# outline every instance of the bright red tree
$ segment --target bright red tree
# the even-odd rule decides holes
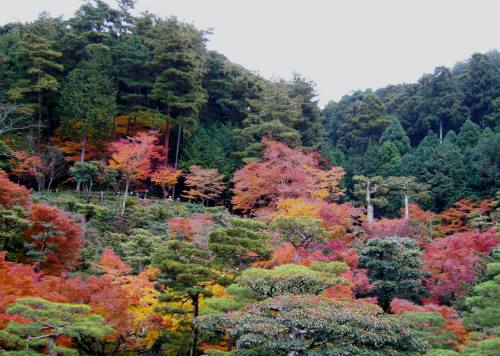
[[[482,268],[482,259],[491,252],[492,249],[500,243],[500,239],[497,235],[493,228],[482,233],[475,231],[470,231],[458,233],[447,237],[438,238],[427,244],[422,258],[425,265],[424,270],[430,274],[425,280],[425,284],[431,295],[429,301],[433,303],[449,303],[456,299],[456,297],[464,295],[466,291],[466,287],[472,283]]]
[[[152,167],[150,162],[154,159],[160,159],[161,155],[159,154],[161,149],[157,144],[157,136],[153,133],[142,132],[133,137],[129,137],[116,141],[111,144],[111,150],[112,154],[109,163],[109,168],[117,170],[121,172],[125,183],[125,187],[124,198],[122,206],[122,215],[124,214],[126,202],[131,182],[144,179],[150,175]]]
[[[36,204],[32,206],[30,218],[32,225],[24,231],[23,236],[30,246],[27,255],[27,260],[36,262],[35,270],[39,271],[41,269],[45,272],[51,274],[60,274],[66,270],[75,266],[78,261],[80,249],[83,243],[82,238],[82,229],[79,223],[73,222],[67,214],[60,209],[42,204]]]
[[[9,180],[6,172],[0,169],[0,205],[6,208],[10,208],[17,204],[24,206],[28,205],[29,194],[28,190],[24,187]]]

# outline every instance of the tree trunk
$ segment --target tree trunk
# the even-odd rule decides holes
[[[126,184],[124,196],[122,207],[122,210],[121,215],[123,216],[125,212],[126,203],[127,197],[128,199],[128,194],[130,181],[127,178]]]
[[[409,220],[410,213],[409,212],[409,199],[408,194],[406,191],[404,194],[405,216],[404,214],[404,216],[405,220]]]
[[[366,198],[367,212],[368,226],[371,227],[373,223],[374,217],[374,209],[373,205],[371,201],[370,184],[369,180],[366,184]]]
[[[444,143],[443,142],[443,121],[444,120],[440,119],[440,123],[439,134],[440,144]]]
[[[82,164],[85,160],[85,156],[87,143],[87,134],[84,134],[83,138],[82,139],[82,144],[80,156],[80,161]],[[80,192],[81,185],[81,181],[77,181],[76,191],[79,192]]]
[[[165,160],[165,166],[168,166],[169,145],[170,133],[170,125],[168,121],[169,119],[167,118],[165,123],[164,142],[166,155]]]
[[[177,170],[178,162],[179,151],[180,145],[180,140],[181,136],[182,126],[183,125],[179,124],[178,131],[176,147],[175,158],[174,165],[174,169]],[[176,187],[174,184],[172,192],[172,199],[175,199],[175,195]]]
[[[191,297],[193,306],[193,314],[192,327],[193,331],[192,340],[192,345],[189,356],[196,356],[197,354],[198,331],[198,329],[196,325],[196,320],[199,314],[199,295],[197,294]]]

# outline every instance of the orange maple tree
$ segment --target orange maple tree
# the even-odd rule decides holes
[[[483,200],[479,202],[475,202],[467,199],[463,199],[455,203],[452,207],[441,213],[441,224],[440,229],[444,234],[448,235],[468,230],[467,221],[467,217],[472,213],[476,211],[482,214],[486,214],[492,210],[493,204],[492,200]]]
[[[267,147],[263,156],[262,162],[251,162],[236,172],[233,179],[235,185],[233,190],[234,194],[232,201],[234,207],[244,212],[254,214],[257,210],[269,209],[274,210],[278,201],[282,199],[295,198],[335,200],[344,192],[339,187],[339,183],[344,171],[338,167],[333,167],[328,171],[322,171],[316,155],[292,149],[281,143],[269,140],[262,140]]]
[[[217,169],[204,168],[194,165],[189,168],[189,173],[185,177],[185,184],[188,188],[186,192],[184,192],[182,196],[190,200],[195,199],[200,199],[204,204],[219,197],[225,188],[223,181],[224,177],[220,175]]]
[[[172,167],[161,167],[152,173],[151,177],[151,181],[161,187],[163,194],[163,198],[166,199],[168,198],[169,190],[177,184],[178,180],[182,174],[182,170],[177,170]]]
[[[6,172],[0,169],[0,205],[6,208],[10,208],[17,204],[24,206],[29,205],[28,198],[29,200],[29,192],[25,187],[15,183],[11,181],[8,177]]]

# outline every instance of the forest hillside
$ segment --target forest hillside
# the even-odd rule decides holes
[[[149,13],[132,16],[134,0],[118,0],[118,9],[98,0],[85,2],[70,19],[54,18],[43,12],[34,22],[0,24],[0,355],[369,355],[492,356],[500,354],[500,239],[499,234],[500,52],[475,53],[450,68],[439,66],[415,82],[353,92],[320,108],[314,83],[298,73],[290,80],[265,78],[206,48],[209,33],[174,18],[162,18]]]

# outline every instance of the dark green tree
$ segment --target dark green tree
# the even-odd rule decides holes
[[[194,134],[190,136],[183,147],[181,158],[181,167],[185,169],[194,166],[200,166],[204,168],[215,168],[227,177],[230,177],[241,164],[241,161],[237,158],[233,154],[237,147],[237,143],[230,127],[218,122],[208,126],[207,128],[202,127],[198,128]]]
[[[158,287],[165,292],[162,295],[164,301],[173,301],[185,303],[190,301],[191,305],[190,309],[179,307],[165,307],[164,311],[168,313],[178,314],[182,315],[191,314],[193,319],[192,326],[192,341],[190,355],[192,356],[196,355],[198,347],[198,328],[194,325],[199,314],[200,296],[210,297],[211,293],[208,287],[222,279],[215,271],[213,267],[212,257],[209,251],[199,241],[192,241],[179,235],[178,237],[170,237],[155,254],[152,260],[153,266],[159,268],[160,272],[158,276]]]
[[[0,330],[0,340],[10,349],[28,353],[34,351],[42,355],[46,349],[50,355],[68,354],[72,351],[76,355],[78,351],[56,345],[56,339],[62,336],[66,336],[78,341],[87,337],[101,339],[106,335],[113,332],[112,327],[105,324],[103,317],[99,315],[90,313],[90,307],[86,305],[57,303],[50,302],[40,298],[26,297],[17,299],[15,303],[9,306],[7,310],[9,314],[20,316],[31,321],[27,323],[10,322],[6,328]]]
[[[458,129],[466,118],[466,109],[461,105],[462,99],[462,94],[457,85],[456,81],[452,76],[451,71],[445,67],[437,67],[433,74],[423,76],[419,81],[422,99],[420,111],[419,124],[427,128],[439,133],[440,144],[442,143],[446,132],[451,129]]]
[[[364,303],[352,303],[332,300],[327,298],[308,295],[302,296],[287,295],[281,296],[248,306],[244,310],[204,317],[200,320],[201,328],[228,335],[230,345],[235,347],[234,355],[342,355],[371,355],[375,356],[424,353],[428,347],[425,342],[416,337],[410,323],[405,322],[394,316],[386,315],[376,306]]]
[[[489,56],[482,54],[476,53],[471,56],[459,78],[460,86],[464,94],[464,101],[469,109],[471,120],[482,127],[493,126],[498,123],[491,120],[494,116],[492,114],[495,109],[493,102],[498,96],[498,88],[500,81],[500,68],[494,64]]]
[[[215,254],[215,262],[222,266],[227,267],[233,270],[240,271],[254,263],[260,260],[265,260],[270,258],[272,251],[270,244],[270,238],[265,232],[267,225],[256,220],[235,218],[229,218],[228,224],[209,234],[208,248]]]
[[[144,42],[144,38],[136,34],[132,34],[117,42],[111,49],[114,64],[113,67],[113,73],[117,83],[117,101],[119,109],[123,112],[136,111],[148,107],[147,96],[152,86],[152,79],[146,65],[150,60],[151,54],[150,50]]]
[[[298,99],[301,111],[302,120],[293,128],[301,133],[301,141],[303,146],[317,149],[324,141],[326,133],[322,124],[318,103],[316,90],[314,82],[307,80],[300,75],[295,73],[290,84],[291,89],[290,92],[291,97]]]
[[[58,91],[60,84],[55,74],[62,71],[64,69],[63,65],[58,62],[63,53],[53,50],[53,44],[50,40],[28,28],[23,35],[21,40],[16,44],[16,50],[15,55],[18,74],[18,78],[8,92],[9,99],[22,102],[23,108],[26,114],[32,115],[37,118],[38,134],[39,139],[41,139],[42,128],[46,125],[47,121],[46,119],[47,115],[45,105],[47,98],[50,94]]]
[[[114,84],[109,75],[111,66],[110,48],[102,45],[89,45],[86,49],[86,59],[80,63],[78,67],[71,71],[62,90],[59,105],[62,118],[62,131],[72,137],[78,138],[81,142],[80,162],[84,162],[90,138],[97,145],[107,138],[113,128],[113,121],[116,110],[116,91]]]
[[[390,141],[385,141],[380,148],[378,154],[378,173],[382,176],[388,176],[398,174],[401,170],[401,156],[396,145]]]
[[[382,134],[378,143],[382,144],[388,141],[395,145],[398,151],[401,156],[408,152],[411,148],[410,145],[410,141],[405,131],[397,118],[393,117],[389,124],[386,128]]]
[[[389,311],[390,303],[393,298],[398,298],[410,300],[418,303],[426,294],[426,290],[423,284],[424,273],[422,271],[421,252],[417,249],[413,240],[407,238],[397,237],[383,239],[375,238],[368,241],[365,246],[361,248],[359,266],[366,269],[368,277],[374,288],[369,294],[377,297],[379,304],[385,311]]]
[[[164,141],[168,149],[170,129],[174,125],[178,126],[174,168],[177,167],[181,136],[181,131],[188,135],[194,132],[198,124],[198,114],[201,107],[206,100],[206,92],[202,86],[201,81],[203,71],[201,55],[204,50],[204,33],[197,30],[192,26],[178,22],[175,18],[165,20],[158,19],[148,38],[148,43],[152,48],[152,58],[150,62],[154,77],[154,82],[150,96],[158,103],[157,107],[165,114]]]
[[[370,226],[374,220],[374,206],[382,207],[387,204],[387,200],[386,195],[388,191],[388,179],[380,176],[369,177],[363,176],[354,176],[353,179],[355,183],[354,190],[354,194],[359,200],[364,202],[366,209],[368,225]]]
[[[292,97],[290,84],[283,80],[278,80],[270,82],[264,82],[262,97],[252,102],[252,111],[249,115],[243,122],[243,129],[235,129],[235,133],[241,143],[239,155],[245,163],[251,162],[259,159],[265,146],[261,141],[265,138],[282,142],[291,147],[298,147],[301,143],[301,135],[294,127],[303,122],[301,100],[297,97]]]
[[[99,176],[99,162],[95,161],[88,162],[76,162],[70,170],[71,174],[75,180],[81,184],[83,189],[84,197],[86,201],[89,201],[91,197],[92,189],[94,183]]]

